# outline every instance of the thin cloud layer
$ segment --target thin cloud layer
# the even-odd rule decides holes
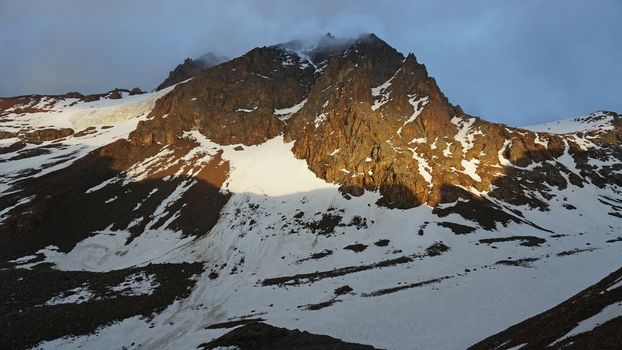
[[[621,111],[622,46],[618,37],[622,30],[622,3],[616,0],[582,1],[452,1],[446,0],[406,1],[290,1],[282,0],[174,1],[72,1],[0,0],[0,96],[77,91],[88,93],[107,91],[115,87],[140,87],[149,91],[165,78],[168,71],[187,57],[197,57],[209,51],[235,58],[254,47],[316,36],[328,32],[344,37],[373,32],[404,53],[413,52],[423,62],[453,103],[459,104],[468,112],[491,120],[517,125],[542,122],[605,109]]]

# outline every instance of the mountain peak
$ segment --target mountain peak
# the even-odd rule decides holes
[[[195,59],[186,58],[183,63],[178,65],[171,71],[170,70],[168,77],[155,89],[158,91],[191,78],[203,70],[220,64],[229,60],[227,57],[216,54],[212,52],[209,52]]]
[[[429,76],[426,68],[424,64],[420,64],[413,53],[408,53],[403,63],[402,67],[404,71],[413,73],[416,79],[427,79]]]
[[[366,34],[362,34],[357,37],[356,42],[379,47],[387,47],[393,49],[394,49],[392,46],[382,39],[375,34],[373,33],[364,33]]]
[[[337,38],[328,34],[311,41],[296,40],[267,47],[253,49],[243,56],[207,70],[191,81],[179,86],[157,102],[149,119],[141,123],[129,137],[135,147],[177,143],[188,130],[197,130],[216,143],[256,145],[283,133],[286,140],[295,141],[292,151],[297,157],[306,160],[309,168],[319,177],[342,186],[343,191],[352,195],[362,194],[366,190],[379,191],[384,199],[378,202],[391,207],[409,208],[425,203],[432,206],[453,201],[471,194],[463,188],[486,191],[498,174],[489,170],[508,164],[524,166],[541,159],[552,159],[560,153],[560,144],[569,141],[554,137],[547,141],[550,149],[542,150],[535,135],[518,133],[511,129],[468,116],[459,108],[452,105],[414,54],[403,55],[373,33],[366,33],[355,39]],[[525,193],[511,198],[505,192],[495,192],[500,198],[520,204],[546,205]],[[504,145],[508,137],[520,139]],[[412,158],[399,156],[410,151]],[[349,152],[337,152],[344,146]]]
[[[379,37],[374,33],[364,33],[359,36],[359,40],[367,40],[373,42],[381,42],[386,44],[386,42]]]
[[[196,59],[196,61],[200,61],[204,63],[205,68],[207,68],[220,64],[229,60],[229,58],[225,56],[216,54],[217,53],[212,52],[208,52]]]
[[[382,48],[396,52],[396,50],[373,33],[368,33],[362,34],[356,37],[350,37],[338,38],[329,32],[322,36],[311,39],[297,39],[287,42],[275,45],[274,46],[282,48],[286,50],[294,52],[302,58],[310,57],[313,61],[323,60],[330,56],[350,52],[349,49],[353,47],[357,49]]]
[[[317,37],[309,39],[296,39],[283,43],[278,44],[273,46],[294,52],[302,57],[314,57],[319,55],[326,56],[329,54],[336,54],[341,52],[353,43],[355,39],[349,38],[338,38],[328,32],[327,34]]]

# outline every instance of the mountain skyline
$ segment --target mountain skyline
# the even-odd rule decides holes
[[[622,29],[617,17],[622,5],[615,1],[600,1],[596,3],[554,1],[550,2],[525,1],[504,3],[481,1],[465,4],[457,2],[415,2],[396,1],[380,5],[370,1],[303,4],[280,1],[226,3],[189,1],[175,4],[160,2],[124,2],[88,3],[65,1],[47,3],[7,0],[0,4],[0,42],[5,49],[0,61],[0,96],[40,93],[55,94],[76,91],[87,94],[137,86],[149,91],[186,57],[195,58],[209,51],[235,58],[254,47],[331,32],[339,37],[350,37],[362,32],[374,32],[403,52],[413,52],[421,59],[452,101],[474,114],[489,120],[520,126],[567,118],[600,110],[622,110],[622,103],[618,97],[622,70],[622,50],[615,39]]]
[[[0,346],[4,349],[210,349],[214,350],[379,349],[614,349],[622,343],[622,270],[619,265],[622,254],[622,114],[601,110],[576,118],[518,128],[481,119],[454,103],[421,60],[411,53],[402,53],[372,32],[348,40],[326,34],[315,43],[295,41],[257,47],[239,57],[208,67],[189,59],[172,71],[160,90],[118,89],[98,94],[32,95],[0,99],[0,278],[2,304]]]

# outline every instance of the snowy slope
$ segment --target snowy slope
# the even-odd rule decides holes
[[[79,244],[68,255],[45,249],[46,261],[55,263],[57,268],[104,271],[150,262],[202,261],[207,267],[188,298],[175,303],[151,320],[135,317],[101,329],[97,334],[42,343],[41,348],[105,348],[126,346],[133,343],[148,347],[191,348],[225,333],[227,329],[205,329],[211,324],[258,316],[270,324],[330,335],[344,340],[393,349],[450,349],[463,348],[518,321],[557,304],[618,267],[622,244],[606,243],[621,231],[622,223],[606,214],[608,207],[599,201],[599,195],[612,195],[606,190],[571,186],[557,196],[568,198],[566,203],[552,203],[551,212],[545,213],[521,208],[533,222],[552,233],[516,223],[492,232],[477,228],[469,235],[457,235],[439,224],[449,222],[474,226],[457,215],[439,219],[427,205],[408,210],[393,210],[376,206],[377,194],[367,193],[361,198],[344,199],[335,186],[319,179],[307,169],[304,161],[295,159],[281,137],[240,151],[214,144],[196,132],[187,136],[197,139],[206,152],[214,153],[214,147],[224,150],[223,158],[231,162],[230,176],[222,190],[233,193],[217,224],[208,235],[192,239],[164,233],[145,232],[128,246],[123,244],[123,232],[104,232]],[[318,235],[309,223],[319,222],[327,212],[341,217],[333,232]],[[525,236],[540,238],[546,242],[535,246],[524,246],[521,239],[495,243],[480,243],[481,239],[510,237]],[[95,243],[108,247],[108,254],[95,266],[90,262],[93,256],[87,248]],[[425,249],[440,241],[450,249],[435,255]],[[313,276],[316,271],[330,271],[354,266],[329,277]],[[333,290],[347,284],[353,291],[337,297]],[[368,247],[359,253],[343,248],[353,244],[363,244]],[[302,276],[272,283],[269,279],[298,275]],[[322,258],[311,258],[312,253],[333,252]],[[324,302],[334,304],[316,310],[313,306]],[[577,209],[569,212],[561,204],[571,204]],[[213,271],[219,272],[216,280],[208,277]],[[151,253],[155,260],[141,258]],[[388,240],[388,245],[377,244],[380,240]]]
[[[622,320],[621,291],[622,269],[618,269],[595,284],[589,287],[555,307],[520,323],[486,339],[469,349],[514,348],[581,349],[592,348],[596,349],[617,348],[622,340],[622,334],[618,331]]]
[[[537,132],[545,132],[559,134],[563,134],[594,131],[601,132],[614,129],[611,123],[614,119],[614,117],[610,112],[599,111],[585,116],[581,116],[569,119],[561,120],[542,124],[526,126],[522,128]]]
[[[24,171],[35,172],[33,176],[37,177],[66,167],[95,149],[120,139],[126,138],[136,127],[138,122],[145,119],[158,98],[171,91],[172,87],[153,93],[131,96],[124,93],[122,99],[115,100],[103,99],[91,102],[85,102],[74,99],[65,99],[46,101],[45,97],[40,105],[48,105],[47,110],[42,112],[18,114],[9,113],[0,124],[0,132],[16,133],[25,130],[29,131],[45,129],[71,128],[77,132],[60,140],[46,141],[38,144],[29,143],[23,148],[1,154],[0,159],[5,161],[0,170],[0,193],[6,190],[19,179],[23,179]],[[0,139],[0,147],[8,147],[19,141],[19,137]],[[19,156],[36,149],[40,152],[32,152],[33,156]]]

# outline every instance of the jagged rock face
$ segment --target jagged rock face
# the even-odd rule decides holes
[[[439,134],[455,128],[449,120],[456,109],[449,104],[432,79],[428,77],[425,67],[417,63],[413,55],[409,55],[404,61],[404,57],[374,35],[359,41],[346,51],[343,56],[331,60],[322,78],[311,93],[307,104],[288,126],[289,137],[296,140],[294,152],[297,156],[307,159],[310,169],[329,181],[341,183],[346,192],[356,195],[367,189],[374,190],[380,188],[387,197],[386,204],[401,207],[415,206],[426,201],[425,197],[411,194],[428,192],[428,185],[424,177],[416,171],[418,163],[412,158],[403,155],[410,140],[416,137]]]
[[[548,207],[547,202],[555,196],[551,189],[564,189],[571,184],[582,188],[585,184],[592,184],[600,188],[611,186],[620,186],[622,182],[619,172],[622,168],[622,156],[619,145],[622,138],[621,115],[611,112],[593,113],[589,118],[610,120],[610,126],[585,132],[577,132],[562,134],[552,134],[505,128],[507,140],[499,152],[499,159],[507,159],[511,163],[504,163],[504,174],[496,177],[488,195],[503,201],[518,205],[528,205],[545,211]]]
[[[258,144],[276,136],[282,132],[284,123],[274,115],[275,109],[284,109],[295,105],[306,96],[314,80],[312,68],[301,66],[301,60],[280,48],[264,48],[255,49],[241,57],[204,71],[189,82],[176,86],[173,91],[158,101],[151,115],[151,119],[142,123],[132,135],[133,144],[150,144],[154,143],[171,144],[185,131],[198,130],[213,141],[222,144]]]
[[[217,65],[227,61],[229,58],[222,56],[218,56],[212,53],[208,53],[197,59],[186,58],[183,63],[176,66],[174,70],[170,71],[168,77],[155,89],[157,91],[184,81],[193,77],[203,70]]]
[[[176,66],[174,70],[170,71],[168,77],[156,88],[156,92],[157,91],[176,84],[191,78],[200,72],[204,68],[200,61],[196,61],[192,59],[188,58],[181,64]]]
[[[528,131],[487,122],[468,115],[448,101],[426,69],[411,53],[406,57],[371,33],[355,39],[336,39],[328,34],[312,47],[300,41],[253,49],[241,57],[202,71],[190,81],[179,85],[159,100],[147,120],[141,122],[130,136],[130,144],[137,150],[154,145],[173,145],[183,141],[185,132],[196,130],[220,145],[237,144],[252,145],[262,143],[284,132],[287,141],[294,141],[293,152],[298,158],[305,159],[310,169],[319,177],[340,185],[345,195],[360,195],[366,190],[379,190],[384,197],[378,203],[389,207],[410,208],[426,203],[431,206],[481,197],[484,192],[490,199],[473,202],[492,207],[491,199],[546,210],[554,188],[565,189],[569,183],[578,186],[590,182],[600,187],[622,184],[619,145],[622,138],[622,122],[619,115],[609,112],[591,115],[583,123],[600,123],[606,120],[607,127],[581,133],[561,134]],[[55,96],[25,96],[0,100],[0,116],[47,111],[58,101],[90,101],[102,98],[116,99],[124,92],[133,94],[142,92],[115,89],[109,93],[85,96],[77,93]],[[75,131],[71,129],[43,129],[38,130],[4,131],[0,138],[16,137],[29,142],[41,142],[66,137]],[[197,68],[209,60],[187,60],[180,72],[191,66]]]
[[[411,55],[405,58],[374,35],[358,41],[341,56],[331,59],[323,75],[314,86],[304,107],[287,125],[288,138],[296,141],[293,151],[298,157],[306,159],[311,170],[326,180],[342,184],[345,192],[359,196],[365,189],[374,190],[380,189],[384,196],[382,204],[394,207],[409,208],[423,203],[434,204],[455,201],[464,188],[474,187],[479,191],[487,191],[500,168],[498,153],[511,131],[503,126],[489,123],[465,115],[459,107],[452,106],[422,65]],[[541,158],[550,158],[549,151],[534,143],[535,136],[531,135],[512,143],[508,148],[511,162],[525,162],[524,153],[530,151],[544,153]],[[464,161],[475,166],[480,165],[482,175],[473,172],[467,176]],[[559,153],[558,142],[552,140],[551,147]]]
[[[547,204],[528,192],[549,192],[549,186],[565,189],[568,181],[578,185],[589,178],[591,182],[603,184],[620,182],[608,169],[602,174],[592,171],[589,166],[583,166],[579,175],[554,161],[567,150],[579,165],[587,163],[586,151],[570,137],[547,134],[538,134],[484,121],[464,114],[460,108],[451,105],[422,65],[411,54],[402,62],[398,53],[376,37],[371,36],[366,40],[359,41],[340,57],[330,61],[324,74],[312,89],[305,107],[287,124],[288,137],[296,141],[293,151],[298,157],[306,159],[311,170],[326,180],[342,184],[342,190],[348,194],[359,195],[365,190],[380,190],[384,197],[380,203],[391,207],[407,208],[426,203],[432,206],[442,203],[453,202],[460,198],[472,198],[474,193],[491,191],[490,196],[518,205],[526,204],[545,209]],[[616,148],[620,138],[619,128],[601,135],[584,135],[596,142],[604,142],[613,156],[620,157]],[[600,159],[607,159],[607,154],[601,154]]]
[[[448,101],[424,66],[410,53],[407,58],[371,33],[354,40],[338,40],[328,35],[317,46],[309,47],[298,41],[253,50],[241,57],[202,72],[191,81],[177,86],[173,91],[158,101],[150,119],[141,123],[131,137],[133,145],[174,144],[186,131],[197,130],[218,144],[259,144],[284,132],[286,140],[295,141],[293,152],[298,157],[306,160],[310,169],[325,180],[340,184],[344,194],[359,196],[366,190],[380,190],[383,196],[379,203],[388,207],[409,208],[426,203],[431,206],[476,197],[485,191],[490,197],[518,205],[527,204],[544,210],[551,187],[562,189],[570,183],[580,185],[587,181],[603,186],[609,183],[621,183],[615,165],[595,170],[589,163],[589,158],[606,159],[610,156],[619,158],[620,122],[616,115],[613,131],[587,133],[581,137],[532,132],[487,122],[468,115]],[[578,174],[556,160],[568,154],[578,166]],[[604,144],[598,151],[583,147],[582,141]]]

